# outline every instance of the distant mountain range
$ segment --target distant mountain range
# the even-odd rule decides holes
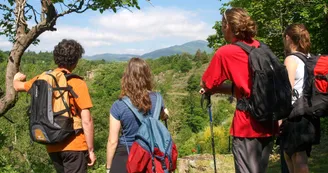
[[[188,42],[186,43],[181,45],[177,45],[166,48],[156,50],[142,55],[126,54],[109,54],[111,53],[92,55],[94,56],[85,56],[84,58],[88,59],[89,60],[101,60],[103,59],[107,61],[126,61],[133,57],[152,58],[150,59],[158,58],[162,56],[167,56],[184,53],[195,54],[199,48],[202,51],[207,51],[205,52],[211,53],[213,50],[207,46],[208,42],[201,40],[197,40],[195,41]]]
[[[103,54],[99,54],[91,56],[86,56],[83,58],[90,60],[103,60],[101,59],[108,61],[128,61],[130,58],[135,57],[140,57],[140,55],[126,54],[114,54],[107,53]]]

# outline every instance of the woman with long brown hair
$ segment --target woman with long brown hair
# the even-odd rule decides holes
[[[135,136],[138,130],[141,123],[137,119],[133,113],[129,108],[123,101],[122,98],[126,96],[130,99],[133,105],[141,112],[145,115],[154,112],[156,101],[156,93],[152,91],[153,88],[151,71],[149,66],[143,59],[137,58],[132,58],[128,63],[122,78],[121,83],[121,93],[118,100],[114,102],[110,110],[109,124],[109,134],[107,146],[107,163],[106,161],[107,172],[123,173],[127,172],[126,169],[126,164],[128,157],[128,148],[130,148],[132,144],[135,140]],[[162,105],[161,118],[166,119],[168,115],[164,113],[164,105]],[[122,126],[122,134],[119,138],[119,133]]]
[[[313,144],[319,141],[320,136],[316,135],[319,131],[318,125],[320,125],[319,119],[315,119],[310,116],[299,116],[295,115],[294,117],[289,117],[289,120],[284,120],[281,127],[282,131],[281,137],[282,141],[282,148],[284,152],[286,162],[290,173],[309,173],[308,163],[308,159]],[[306,27],[302,24],[293,24],[288,26],[285,30],[283,37],[284,44],[286,56],[287,56],[284,62],[288,72],[290,82],[293,89],[293,93],[292,103],[294,104],[303,94],[303,90],[306,78],[305,63],[302,59],[306,60],[306,59],[310,57],[309,51],[311,46],[310,35]]]

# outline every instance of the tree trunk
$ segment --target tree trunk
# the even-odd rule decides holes
[[[48,17],[42,18],[41,22],[33,27],[27,32],[28,28],[27,24],[25,20],[25,14],[26,0],[15,0],[16,8],[15,6],[16,26],[16,35],[15,42],[8,58],[8,61],[6,73],[6,87],[4,95],[0,88],[0,117],[4,116],[7,111],[11,109],[15,105],[17,98],[17,93],[13,87],[13,77],[19,70],[21,58],[25,51],[39,36],[39,35],[48,30],[53,31],[57,30],[54,27],[56,23],[57,18],[73,12],[80,12],[81,9],[85,1],[81,1],[79,6],[75,9],[71,9],[64,12],[58,15],[54,6],[50,0],[41,0],[42,6],[42,15]],[[89,8],[87,8],[81,11],[83,12]]]
[[[13,47],[8,58],[8,62],[6,72],[6,86],[5,95],[0,100],[0,116],[4,115],[7,111],[15,105],[15,99],[17,95],[16,92],[13,87],[13,78],[15,74],[19,71],[20,61],[25,49],[23,45],[20,44],[20,41],[17,40],[13,46]]]
[[[15,106],[17,94],[13,87],[13,78],[14,76],[19,70],[21,59],[21,58],[25,51],[37,37],[45,31],[47,30],[47,27],[44,27],[46,23],[45,21],[34,27],[26,34],[18,34],[19,32],[17,34],[17,39],[13,46],[13,47],[8,58],[8,62],[6,72],[6,90],[5,94],[0,100],[0,117],[2,116],[10,109]]]

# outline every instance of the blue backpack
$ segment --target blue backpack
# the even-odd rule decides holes
[[[159,119],[160,117],[162,106],[162,98],[160,94],[156,92],[156,104],[154,112],[147,115],[143,115],[143,113],[140,113],[137,108],[133,105],[128,97],[123,97],[123,102],[127,105],[137,118],[141,124],[136,135],[135,140],[131,147],[130,152],[127,146],[127,149],[129,155],[128,160],[126,165],[128,173],[135,173],[139,172],[146,173],[167,173],[176,170],[176,165],[178,153],[177,149],[168,130]]]

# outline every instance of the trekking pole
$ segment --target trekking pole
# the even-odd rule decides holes
[[[12,121],[12,120],[5,116],[3,116],[6,120],[13,124],[15,123]]]
[[[205,99],[207,100],[207,104],[206,106],[208,110],[210,123],[211,138],[212,148],[213,157],[214,165],[214,172],[217,173],[216,164],[215,147],[214,139],[213,128],[212,118],[211,103],[211,97],[210,99],[211,95],[206,93],[202,95],[201,104],[202,108],[203,107],[203,103]]]
[[[231,149],[231,142],[230,144],[231,140],[231,136],[229,136],[228,139],[228,145],[229,143],[228,148],[228,152],[232,151],[231,150],[230,147]]]
[[[234,83],[232,83],[231,88],[231,95],[228,99],[229,103],[232,104],[234,100],[235,90],[234,92],[235,87]],[[229,134],[228,141],[228,145],[229,143],[228,148],[228,152],[232,151],[231,150],[231,145],[230,140],[231,142],[231,137]]]
[[[167,109],[165,107],[164,112],[164,113],[166,116],[165,120],[164,120],[166,128],[168,129],[167,120],[169,117],[169,113]]]

